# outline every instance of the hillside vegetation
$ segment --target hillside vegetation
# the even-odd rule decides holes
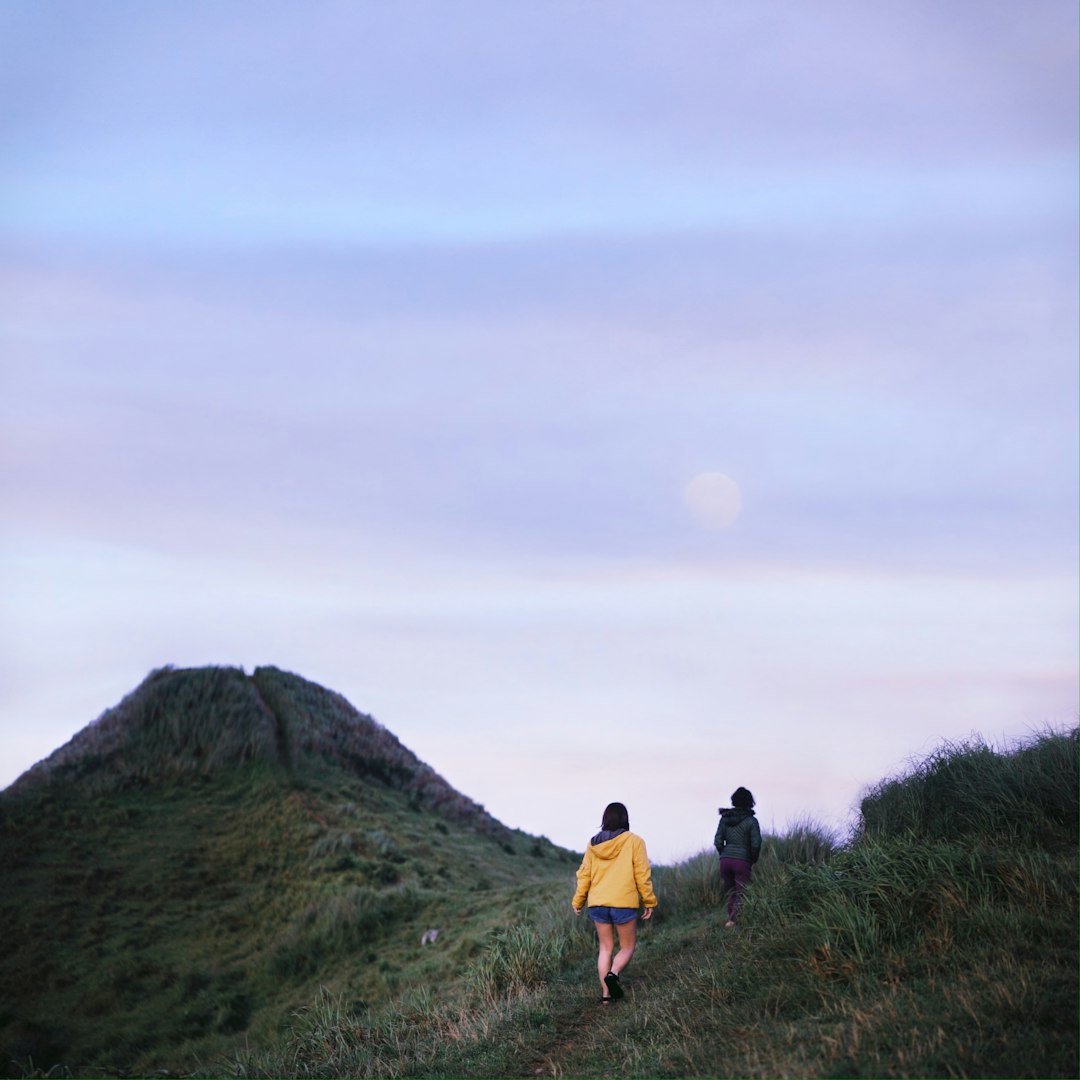
[[[410,987],[450,980],[477,955],[503,920],[521,918],[538,893],[565,891],[578,859],[547,841],[507,828],[455,790],[387,731],[332,692],[274,668],[157,671],[122,701],[0,795],[0,941],[0,1076],[56,1071],[84,1076],[188,1072],[244,1044],[269,1045],[289,1018],[326,987],[361,1012],[394,1000]],[[446,928],[435,948],[419,944],[430,928]]]
[[[639,950],[624,981],[628,999],[610,1008],[593,1003],[594,961],[591,937],[556,901],[527,919],[510,921],[464,975],[469,993],[463,1004],[418,987],[384,1013],[360,1015],[331,994],[323,994],[297,1016],[288,1039],[271,1048],[245,1051],[227,1069],[240,1076],[987,1077],[1077,1077],[1077,736],[1047,733],[1005,754],[977,742],[945,747],[903,775],[878,784],[862,801],[860,827],[844,845],[808,821],[781,837],[767,837],[738,930],[723,931],[713,853],[655,872],[661,914],[641,927]]]
[[[217,667],[180,671],[167,667],[152,672],[136,690],[15,782],[9,793],[44,787],[76,786],[80,794],[122,792],[175,781],[203,781],[246,766],[262,766],[292,775],[322,773],[329,769],[407,794],[409,807],[433,812],[446,819],[464,822],[474,831],[502,834],[507,829],[471,800],[456,791],[387,730],[334,692],[274,667],[258,667],[250,677],[237,668]]]
[[[0,1045],[9,1075],[159,1075],[164,1071],[208,1076],[1073,1077],[1077,1076],[1077,733],[1044,733],[1005,751],[972,741],[948,746],[867,791],[853,835],[839,839],[810,820],[766,840],[738,929],[724,931],[714,852],[654,871],[660,913],[641,927],[625,1000],[607,1008],[595,1003],[595,940],[586,919],[574,919],[567,905],[577,856],[503,826],[451,789],[387,733],[335,695],[279,671],[209,670],[156,674],[119,706],[135,719],[98,721],[96,760],[70,744],[0,798],[5,884],[0,923],[5,946],[0,993]],[[179,718],[184,710],[205,714],[210,693],[239,710],[219,743],[212,720],[197,721],[198,739]],[[267,716],[245,740],[241,704],[253,683]],[[429,926],[442,929],[434,945],[419,944]]]

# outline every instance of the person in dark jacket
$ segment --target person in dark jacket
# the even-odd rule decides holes
[[[761,849],[761,833],[754,811],[755,800],[751,792],[744,787],[738,787],[731,797],[732,807],[719,809],[720,819],[714,840],[720,859],[720,872],[721,882],[728,896],[728,919],[724,927],[732,929],[739,914],[744,890],[751,878],[752,866],[758,859]]]

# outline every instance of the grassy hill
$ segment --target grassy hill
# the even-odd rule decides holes
[[[375,1017],[356,1013],[339,997],[324,993],[297,1017],[288,1038],[272,1047],[247,1050],[228,1063],[229,1074],[242,1076],[989,1077],[1076,1077],[1078,1073],[1077,802],[1077,735],[1045,734],[1004,754],[977,742],[944,747],[902,776],[883,781],[866,795],[857,832],[841,844],[809,821],[780,837],[767,837],[738,929],[724,931],[712,852],[654,873],[660,913],[641,928],[639,949],[624,980],[628,999],[608,1008],[594,1003],[592,938],[561,908],[548,908],[506,926],[468,974],[471,996],[465,1008],[419,990]]]
[[[521,918],[537,894],[566,893],[578,858],[546,841],[507,828],[444,781],[386,730],[328,690],[279,670],[206,669],[155,672],[136,690],[0,795],[0,941],[0,1076],[60,1070],[86,1076],[188,1072],[245,1044],[269,1044],[290,1016],[325,988],[362,1013],[394,1000],[407,988],[451,981],[503,921]],[[425,929],[443,930],[435,945],[420,945]]]
[[[1077,735],[1048,732],[1006,752],[973,741],[943,749],[867,791],[854,835],[837,839],[811,821],[767,839],[737,930],[724,931],[713,852],[654,872],[660,913],[642,928],[624,1002],[605,1008],[595,1002],[595,944],[587,920],[575,920],[566,905],[578,856],[500,825],[337,695],[274,669],[157,672],[132,695],[0,796],[4,888],[0,906],[0,1052],[8,1075],[372,1076],[1074,1077],[1078,1074]],[[431,926],[443,931],[434,945],[419,944]]]

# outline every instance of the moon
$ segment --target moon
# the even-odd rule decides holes
[[[684,500],[692,515],[710,529],[726,529],[738,518],[743,506],[742,494],[737,484],[726,474],[719,472],[704,472],[693,478],[684,489]]]

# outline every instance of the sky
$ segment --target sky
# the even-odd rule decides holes
[[[449,2],[4,0],[0,12],[0,784],[5,787],[164,665],[276,665],[339,692],[502,822],[581,851],[609,801],[623,800],[654,861],[673,862],[710,848],[718,810],[740,784],[753,790],[766,832],[806,821],[844,831],[868,788],[942,746],[977,736],[999,747],[1078,722],[1078,25],[1072,0],[949,0]]]

